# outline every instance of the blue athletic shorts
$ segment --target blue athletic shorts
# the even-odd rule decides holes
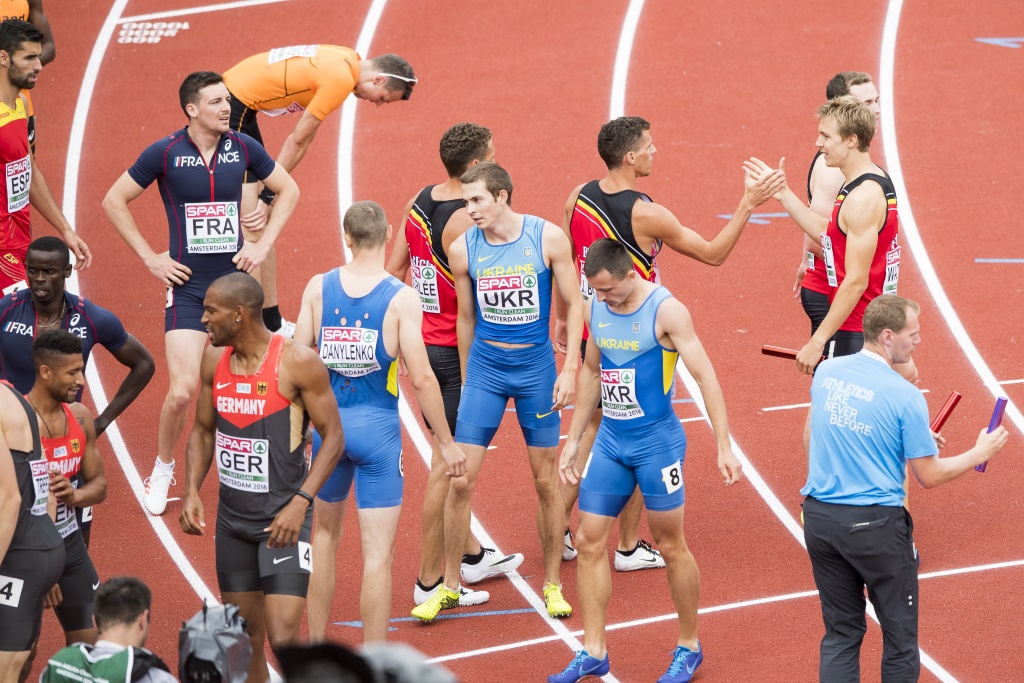
[[[612,424],[615,420],[603,419],[580,484],[579,510],[604,516],[617,517],[639,485],[648,510],[661,511],[673,510],[683,505],[685,497],[682,469],[685,458],[686,435],[678,419],[673,416],[664,421],[638,428],[628,429]]]
[[[354,479],[357,508],[383,508],[401,505],[403,496],[404,471],[402,461],[402,446],[399,416],[397,412],[369,406],[359,406],[340,409],[345,441],[345,448],[341,458],[317,497],[327,502],[346,501]],[[312,456],[314,460],[322,442],[318,433],[314,429]]]
[[[204,312],[203,303],[205,292],[211,282],[193,283],[191,280],[184,285],[171,287],[167,287],[167,299],[165,307],[165,332],[178,329],[198,330],[205,333],[206,329],[201,320]]]
[[[552,393],[557,375],[553,351],[550,343],[515,349],[500,348],[483,341],[474,341],[470,351],[457,421],[455,439],[459,443],[488,446],[500,425],[509,398],[515,399],[515,409],[527,445],[537,447],[554,447],[559,445],[560,413],[552,410]]]

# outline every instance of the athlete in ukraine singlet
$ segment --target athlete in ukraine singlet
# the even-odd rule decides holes
[[[601,400],[603,418],[592,450],[593,455],[581,483],[580,508],[597,514],[617,516],[639,483],[648,510],[668,509],[682,504],[682,460],[686,447],[686,438],[672,405],[675,369],[679,353],[661,346],[655,333],[655,323],[659,307],[672,296],[668,290],[658,287],[652,291],[636,311],[625,315],[612,312],[605,302],[591,301],[591,336],[600,352]]]
[[[10,448],[21,501],[18,510],[17,524],[6,553],[0,563],[0,650],[7,652],[28,652],[38,637],[41,628],[44,597],[59,578],[64,562],[64,544],[52,520],[47,513],[49,486],[49,473],[46,459],[41,447],[40,431],[36,414],[27,401],[6,382],[0,382],[0,391],[12,393],[26,414],[31,431],[33,449],[29,451]]]
[[[256,373],[242,376],[231,371],[233,348],[227,346],[216,367],[213,383],[213,401],[216,412],[215,459],[220,486],[217,525],[217,571],[221,590],[228,592],[260,591],[304,596],[311,564],[309,538],[312,520],[312,506],[307,510],[297,550],[283,559],[273,557],[276,553],[266,548],[268,535],[265,530],[301,487],[307,475],[304,455],[305,435],[309,419],[303,408],[281,395],[278,390],[278,373],[285,339],[279,335],[272,335],[265,356]]]
[[[900,260],[900,248],[898,244],[898,210],[895,189],[891,180],[883,170],[883,175],[871,173],[863,174],[845,185],[838,195],[826,232],[821,239],[830,293],[830,302],[834,299],[836,289],[845,277],[846,248],[847,236],[839,226],[839,217],[843,202],[848,195],[865,181],[877,182],[884,192],[887,206],[885,220],[878,230],[878,242],[870,267],[867,287],[848,318],[840,327],[840,331],[863,332],[863,313],[870,301],[883,294],[895,294],[897,290]]]
[[[322,310],[318,340],[319,355],[330,371],[330,379],[346,436],[345,451],[317,498],[333,503],[347,499],[354,479],[358,508],[385,508],[401,505],[403,491],[402,446],[398,408],[397,359],[387,353],[383,331],[384,319],[392,300],[405,284],[390,275],[386,276],[365,296],[353,297],[346,293],[340,278],[340,269],[335,269],[322,276]],[[320,447],[319,435],[314,432],[314,459]]]
[[[222,134],[215,153],[208,164],[185,128],[150,145],[126,173],[141,187],[146,188],[156,180],[169,222],[169,257],[193,271],[188,282],[168,288],[165,318],[165,331],[176,329],[206,330],[201,323],[203,299],[207,288],[214,279],[236,270],[233,258],[243,243],[239,209],[244,174],[249,171],[262,181],[274,171],[275,163],[259,143],[247,135],[230,131]]]
[[[13,110],[0,101],[0,162],[4,169],[4,181],[0,188],[0,287],[6,295],[14,287],[25,280],[24,258],[31,240],[30,192],[33,169],[28,137],[28,119],[23,101],[19,98]]]

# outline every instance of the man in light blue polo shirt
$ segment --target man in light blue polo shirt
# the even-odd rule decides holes
[[[864,586],[874,606],[883,632],[882,682],[918,680],[921,665],[918,647],[918,580],[912,540],[913,521],[903,505],[905,469],[908,463],[925,489],[946,483],[996,455],[1008,439],[1005,427],[988,434],[983,428],[975,447],[957,456],[940,459],[929,425],[926,403],[921,393],[892,368],[908,361],[920,340],[919,305],[895,295],[883,295],[870,302],[864,314],[864,349],[857,354],[826,360],[818,366],[811,389],[811,406],[803,439],[809,456],[809,478],[802,490],[806,544],[821,602],[826,631],[821,643],[819,674],[821,682],[859,681],[859,650],[866,629]]]

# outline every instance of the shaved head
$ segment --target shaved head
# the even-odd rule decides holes
[[[243,272],[234,272],[223,276],[214,281],[208,288],[207,295],[213,294],[221,303],[230,308],[241,306],[254,315],[261,316],[264,299],[264,293],[258,281],[251,276]]]

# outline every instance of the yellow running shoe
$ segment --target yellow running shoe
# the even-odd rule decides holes
[[[543,592],[549,617],[558,618],[569,617],[572,613],[572,607],[563,597],[560,585],[547,582],[544,587]]]
[[[459,606],[459,593],[451,590],[442,584],[430,599],[412,610],[411,615],[424,623],[431,623],[437,616],[441,610],[453,608]]]

